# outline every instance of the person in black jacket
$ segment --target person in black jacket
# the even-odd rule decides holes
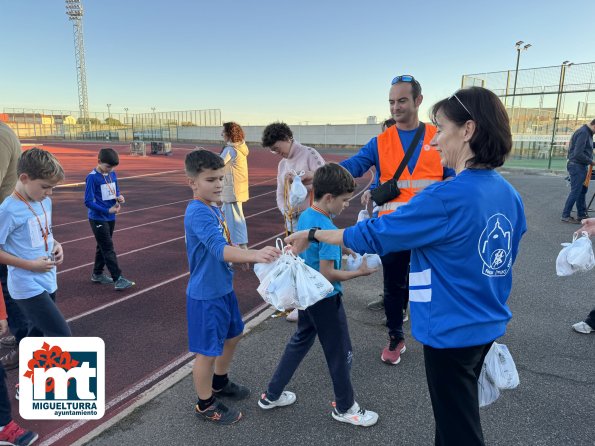
[[[569,223],[580,224],[581,220],[588,217],[587,211],[586,200],[587,186],[584,185],[588,172],[588,167],[595,165],[593,158],[593,137],[595,130],[595,119],[588,124],[581,126],[571,137],[568,153],[568,159],[567,168],[570,179],[570,185],[571,189],[563,210],[561,221]],[[571,216],[572,208],[576,203],[577,217]]]

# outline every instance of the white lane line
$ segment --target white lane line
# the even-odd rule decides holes
[[[117,230],[113,232],[120,232],[132,229],[149,225],[162,222],[180,218],[184,216],[183,214],[158,220],[128,227]],[[65,241],[60,242],[61,246],[66,244],[75,242],[92,238],[95,236],[87,236],[76,239]]]
[[[185,202],[187,202],[190,200],[179,200],[181,201],[176,201],[158,205],[142,208],[127,211],[119,212],[118,216],[142,211],[161,207],[168,206]],[[51,226],[54,228],[74,224],[82,223],[84,222],[88,223],[90,219],[85,219],[83,220],[78,220],[59,224]]]
[[[121,257],[148,249],[161,245],[176,241],[184,238],[184,236],[179,236],[181,237],[177,237],[151,245],[140,248],[119,254],[118,253],[118,257]],[[57,272],[58,275],[63,273],[68,272],[85,267],[95,264],[92,262],[84,264],[80,265],[63,270]],[[269,212],[278,208],[274,207],[246,217],[246,220],[259,215]]]
[[[119,211],[118,216],[126,214],[134,213],[146,210],[177,204],[187,202],[191,200],[189,198],[185,200],[181,200],[153,206],[126,211],[120,212]],[[51,226],[54,228],[74,224],[83,223],[87,223],[89,222],[88,218],[83,220],[78,220],[59,224]],[[250,197],[250,199],[254,199],[263,196],[271,194],[277,191],[270,191],[265,193]]]
[[[80,314],[67,319],[69,323],[100,311],[123,302],[157,288],[180,279],[189,275],[189,271],[156,284],[138,291],[120,299],[116,300]],[[248,247],[251,249],[254,247],[261,245],[267,242],[284,234],[285,233],[279,233],[274,236],[259,242]]]
[[[182,169],[176,169],[176,170],[157,172],[139,175],[126,177],[118,177],[118,181],[134,179],[146,177],[158,176],[161,175],[185,171]],[[84,182],[79,182],[77,183],[72,183],[62,184],[55,187],[56,188],[66,188],[79,186],[87,184]]]
[[[176,241],[184,238],[184,236],[174,238],[151,245],[140,248],[123,253],[118,255],[118,257],[121,257],[132,254],[161,245]],[[95,264],[94,262],[90,262],[85,264],[80,265],[59,271],[58,270],[57,275],[75,270]]]

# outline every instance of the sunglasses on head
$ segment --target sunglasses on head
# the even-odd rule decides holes
[[[455,98],[458,102],[470,116],[473,121],[474,119],[474,118],[472,114],[469,110],[463,103],[459,98],[455,92],[454,94],[449,97],[448,100],[450,100],[453,98]]]
[[[409,75],[400,75],[395,77],[394,77],[391,82],[391,85],[393,85],[399,82],[401,82],[412,83],[417,82],[413,76]]]

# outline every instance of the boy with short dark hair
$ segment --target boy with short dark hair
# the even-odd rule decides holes
[[[55,157],[48,152],[37,148],[33,148],[24,152],[19,159],[17,166],[18,179],[14,192],[0,206],[0,263],[8,265],[8,290],[30,324],[27,336],[67,337],[72,335],[69,326],[55,303],[57,287],[56,266],[63,262],[63,251],[61,245],[53,239],[52,226],[52,202],[50,198],[53,189],[64,177],[64,171]]]
[[[322,346],[333,384],[336,401],[331,416],[338,421],[366,427],[377,423],[378,415],[374,412],[362,409],[354,398],[354,391],[351,383],[350,372],[353,355],[345,312],[342,302],[342,292],[341,281],[370,274],[377,270],[368,268],[365,259],[357,271],[341,271],[342,252],[340,247],[314,241],[304,253],[300,254],[307,265],[317,270],[333,284],[334,289],[328,296],[304,310],[298,310],[298,327],[289,342],[265,393],[263,393],[258,403],[261,408],[266,410],[292,404],[296,401],[296,395],[292,392],[283,390],[308,352],[317,336]],[[299,218],[297,231],[312,228],[324,229],[337,229],[332,220],[334,216],[338,215],[347,207],[357,185],[347,170],[337,164],[329,163],[317,169],[313,178],[314,202],[310,208],[305,210]]]
[[[114,284],[114,290],[124,290],[136,284],[134,282],[123,277],[117,259],[112,238],[115,226],[115,218],[125,200],[121,194],[114,169],[119,163],[118,153],[113,148],[102,148],[98,154],[98,164],[87,176],[84,202],[88,210],[88,218],[97,243],[93,272],[91,278],[93,282],[103,284]],[[103,271],[106,265],[111,277],[105,275]]]
[[[188,204],[184,219],[186,246],[190,272],[190,277],[187,289],[187,310],[189,350],[196,354],[193,370],[193,379],[198,398],[194,411],[197,417],[223,425],[235,423],[241,419],[242,414],[239,410],[225,406],[218,398],[225,397],[235,400],[247,398],[250,394],[249,388],[230,381],[227,375],[235,350],[243,332],[244,326],[232,282],[233,274],[231,263],[269,263],[277,258],[281,251],[273,247],[266,247],[260,250],[244,249],[233,246],[221,210],[212,204],[221,201],[224,173],[224,162],[219,156],[206,150],[196,150],[186,155],[185,166],[188,183],[193,192],[193,200]]]

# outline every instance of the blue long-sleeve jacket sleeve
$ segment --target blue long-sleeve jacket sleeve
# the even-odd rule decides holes
[[[377,172],[380,172],[378,167],[379,163],[378,157],[377,138],[373,137],[366,145],[361,148],[357,154],[347,159],[340,162],[339,164],[349,171],[354,178],[358,178],[364,175],[372,166],[376,167]]]
[[[227,243],[224,237],[222,236],[219,223],[209,210],[209,209],[205,207],[198,210],[194,213],[191,224],[194,230],[194,234],[203,244],[209,253],[215,257],[219,262],[224,262],[224,249]]]
[[[378,218],[368,219],[344,230],[343,241],[345,246],[360,254],[369,253],[376,253],[383,256],[388,253],[413,249],[436,243],[443,239],[448,232],[448,216],[442,201],[428,194],[421,194],[412,198],[408,205],[399,207],[396,211]]]

